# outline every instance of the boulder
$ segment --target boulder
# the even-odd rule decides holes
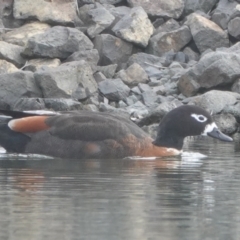
[[[240,77],[240,67],[239,69],[240,61],[240,57],[239,53],[235,51],[230,51],[230,49],[227,51],[223,51],[211,52],[205,55],[201,58],[199,62],[182,75],[178,83],[179,90],[186,96],[189,97],[194,95],[201,89],[209,89],[214,87],[227,85],[233,83],[236,79]]]
[[[75,52],[66,59],[65,62],[77,61],[84,60],[90,65],[94,73],[97,69],[97,65],[99,61],[99,54],[97,50],[95,49],[91,49],[89,50],[83,50]]]
[[[117,73],[116,76],[122,79],[123,82],[129,86],[135,86],[139,84],[140,83],[146,83],[148,80],[148,76],[146,72],[144,70],[139,64],[135,63],[134,63],[125,70],[122,70]]]
[[[150,107],[156,106],[156,104],[158,101],[158,97],[156,93],[152,90],[148,91],[146,91],[141,94],[142,96],[142,100],[143,102],[146,106],[152,108]]]
[[[88,27],[87,32],[90,37],[93,38],[104,30],[112,24],[115,19],[115,17],[106,9],[100,4],[98,3],[96,3],[96,8],[94,9],[89,10],[88,13],[90,16],[93,23],[92,25]]]
[[[77,20],[76,9],[76,4],[74,4],[74,1],[52,1],[38,0],[34,0],[34,2],[31,0],[14,0],[14,5],[13,10],[14,18],[19,19],[37,19],[42,22],[45,22],[59,24],[72,24]]]
[[[0,58],[0,74],[10,73],[14,72],[19,71],[19,69],[15,67],[16,66],[11,63],[4,60],[1,60]]]
[[[117,64],[109,64],[111,65],[103,66],[97,66],[97,71],[101,72],[106,78],[113,78],[114,74],[115,75],[117,67]]]
[[[231,88],[231,91],[235,92],[240,93],[240,79],[237,79],[234,83]]]
[[[173,19],[171,19],[162,24],[157,28],[155,30],[153,35],[155,35],[159,33],[165,32],[169,32],[174,31],[180,28],[180,24],[175,20]]]
[[[2,35],[3,40],[6,42],[24,47],[29,39],[30,38],[38,34],[42,34],[48,29],[50,29],[50,25],[46,24],[47,23],[36,22],[33,22],[25,24],[24,25],[11,31],[7,32],[6,33]]]
[[[80,61],[65,63],[55,68],[40,70],[34,73],[34,77],[42,90],[44,98],[71,98],[72,96],[79,86],[85,89],[88,95],[97,91],[97,84],[94,78],[93,79],[93,74],[90,66],[83,60]]]
[[[166,0],[151,0],[151,4],[149,1],[141,0],[127,0],[127,1],[131,7],[135,7],[140,6],[151,16],[157,17],[172,18],[177,19],[182,15],[184,8],[184,0],[170,0],[172,1]]]
[[[236,104],[237,102],[240,98],[240,94],[227,91],[211,90],[211,91],[193,98],[189,101],[189,104],[192,105],[196,105],[205,109],[213,114],[217,114],[222,112],[225,107],[228,106]]]
[[[176,52],[180,50],[186,45],[189,43],[192,38],[191,32],[187,26],[182,26],[176,30],[168,32],[161,32],[157,34],[150,38],[149,44],[146,50],[149,53],[154,55],[161,56],[168,52],[172,50]]]
[[[99,63],[99,65],[104,66],[111,64],[118,64],[118,68],[120,69],[121,64],[127,62],[128,58],[131,56],[133,48],[132,44],[124,41],[119,38],[113,36],[109,34],[102,34],[95,37],[94,42],[94,47],[98,50],[100,58]]]
[[[130,92],[130,88],[126,85],[124,84],[122,80],[118,78],[119,79],[107,79],[98,83],[98,86],[100,93],[104,95],[107,99],[118,102],[118,101],[123,100],[124,100],[128,97]]]
[[[239,40],[240,40],[240,27],[239,29],[240,21],[240,17],[237,17],[229,21],[228,26],[228,33],[232,36]]]
[[[222,113],[224,114],[220,114],[213,116],[213,118],[215,122],[221,131],[229,135],[230,135],[236,132],[238,128],[238,124],[235,118],[232,114],[226,113]]]
[[[23,52],[24,48],[20,46],[12,44],[2,41],[0,41],[0,58],[12,63],[13,64],[17,67],[19,67],[23,66],[26,60],[21,56],[22,52]]]
[[[240,101],[238,101],[233,105],[226,105],[223,109],[222,113],[224,113],[233,115],[236,119],[239,124],[240,122]]]
[[[60,60],[56,58],[52,59],[43,58],[39,58],[37,59],[30,59],[27,63],[25,68],[24,66],[24,70],[29,71],[30,71],[34,72],[40,70],[42,68],[51,68],[58,67],[61,63],[61,61]]]
[[[189,27],[194,41],[199,51],[202,53],[208,49],[211,48],[209,49],[215,50],[216,48],[223,47],[229,47],[229,41],[227,33],[222,30],[217,24],[198,14],[194,13],[189,16],[188,17],[186,22],[185,22]]]
[[[45,33],[34,36],[29,39],[23,53],[25,56],[34,57],[44,57],[57,58],[64,59],[68,57],[73,53],[77,51],[84,50],[92,49],[93,45],[89,38],[80,31],[74,28],[65,27],[59,26],[55,26],[50,29],[46,30]]]
[[[18,72],[4,74],[0,74],[0,99],[1,107],[3,103],[4,104],[11,108],[12,108],[17,101],[22,97],[27,98],[38,97],[42,97],[42,93],[40,89],[36,83],[32,72],[16,71]]]
[[[116,35],[117,36],[129,42],[131,42],[138,45],[142,47],[146,47],[150,38],[153,33],[153,26],[148,18],[148,16],[144,10],[140,7],[136,7],[136,8],[131,9],[130,13],[125,15],[122,19],[118,21],[112,30]]]

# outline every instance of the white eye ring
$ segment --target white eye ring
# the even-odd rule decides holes
[[[191,114],[191,117],[195,118],[198,122],[206,122],[207,121],[207,117],[206,117],[202,115],[195,114]]]

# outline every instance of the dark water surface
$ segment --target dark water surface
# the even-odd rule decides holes
[[[78,161],[15,156],[2,154],[0,158],[0,240],[38,240],[43,239],[60,240],[82,239],[93,240],[131,239],[143,240],[147,239],[176,240],[203,240],[221,239],[223,240],[240,239],[240,144],[238,139],[233,143],[223,143],[207,138],[191,140],[184,150],[198,152],[209,156],[203,159],[190,155],[182,158],[170,158],[163,160],[98,160]]]

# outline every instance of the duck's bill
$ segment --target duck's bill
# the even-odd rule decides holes
[[[222,141],[232,142],[233,140],[232,138],[222,133],[219,129],[215,127],[212,131],[207,133],[208,136],[218,139]]]

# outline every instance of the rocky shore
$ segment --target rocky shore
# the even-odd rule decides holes
[[[202,107],[210,111],[223,132],[230,134],[238,132],[240,121],[240,0],[130,0],[6,0],[0,2],[0,109],[35,110],[48,109],[58,111],[74,110],[107,111],[128,116],[152,135],[159,121],[170,110],[183,104],[194,104]]]

